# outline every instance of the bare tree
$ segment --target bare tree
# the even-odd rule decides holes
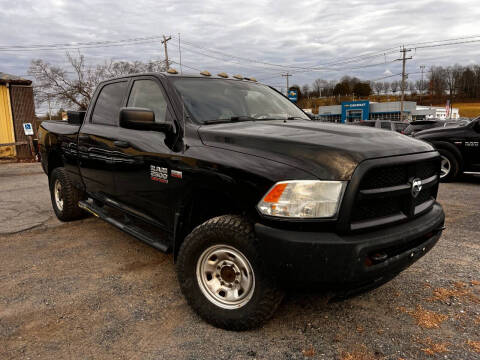
[[[128,74],[151,71],[164,71],[165,67],[163,62],[151,62],[147,63],[137,62],[114,61],[106,62],[101,65],[92,66],[87,64],[84,56],[79,53],[76,57],[67,52],[68,68],[52,65],[41,59],[32,60],[28,73],[35,78],[34,85],[35,101],[40,104],[48,101],[52,101],[66,108],[76,107],[79,110],[86,110],[91,99],[94,91],[99,82],[112,77]]]
[[[390,84],[391,91],[395,94],[399,87],[399,83],[396,79],[394,82],[393,80]]]
[[[323,88],[324,90],[327,86],[328,88],[328,81],[324,80],[319,78],[314,81],[312,85],[312,92],[311,90],[312,96],[316,96],[318,97],[323,95]]]
[[[462,73],[462,69],[459,65],[455,64],[457,65],[447,67],[444,71],[446,84],[449,95],[450,101],[452,102],[455,97],[456,96],[459,89],[461,78]]]
[[[378,95],[382,92],[384,88],[384,84],[381,82],[374,82],[373,85],[373,87],[375,91],[377,94]]]
[[[427,84],[428,82],[424,80],[418,80],[415,82],[416,88],[422,95],[424,93],[427,88]]]
[[[386,81],[383,84],[383,90],[386,95],[389,92],[390,88],[390,82]]]
[[[302,89],[301,87],[303,97],[308,98],[310,97],[310,88],[308,84],[306,84],[302,86]]]
[[[408,89],[410,92],[410,94],[415,94],[417,89],[416,84],[415,82],[411,81],[409,81],[408,84]]]
[[[447,86],[445,78],[446,76],[444,68],[440,66],[436,67],[437,66],[432,66],[429,73],[428,79],[429,83],[430,93],[438,97],[444,97]]]

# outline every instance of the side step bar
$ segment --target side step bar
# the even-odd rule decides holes
[[[110,224],[129,234],[151,246],[163,252],[169,252],[170,249],[168,245],[157,241],[157,240],[154,236],[138,227],[130,224],[126,224],[119,221],[112,217],[102,208],[94,204],[87,201],[79,201],[78,206]]]

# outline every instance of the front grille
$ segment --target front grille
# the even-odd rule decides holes
[[[415,198],[414,199],[414,205],[417,206],[422,204],[432,199],[435,199],[435,197],[436,196],[432,195],[432,189],[430,188],[428,188],[420,192],[420,194]]]
[[[358,201],[355,207],[352,219],[355,221],[359,221],[382,217],[389,216],[397,214],[402,207],[402,199],[394,197],[389,198],[372,199],[369,201]]]
[[[430,209],[433,204],[437,194],[440,164],[436,158],[435,160],[426,160],[378,167],[374,167],[367,171],[361,180],[352,210],[350,221],[352,230],[358,230],[391,223],[412,218]],[[422,179],[422,190],[415,198],[412,194],[412,183],[414,179]]]
[[[390,166],[388,167],[374,168],[367,173],[363,179],[360,185],[360,189],[367,189],[380,188],[399,185],[408,182],[408,174],[405,170],[405,166]]]

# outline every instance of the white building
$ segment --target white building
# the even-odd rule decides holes
[[[401,104],[399,101],[391,102],[371,102],[366,100],[344,102],[340,105],[319,106],[317,118],[327,121],[344,123],[349,122],[371,120],[385,120],[400,121],[401,117]],[[442,119],[459,119],[459,113],[458,108],[452,108],[450,116],[447,116],[447,112],[445,107],[436,107],[420,106],[411,101],[404,101],[403,107],[404,119],[409,120]]]
[[[415,117],[419,119],[421,116],[425,119],[430,119],[434,118],[441,119],[459,119],[459,108],[451,108],[451,114],[447,115],[447,111],[446,107],[437,107],[423,106],[417,105],[415,115]]]

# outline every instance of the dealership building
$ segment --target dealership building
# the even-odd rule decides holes
[[[401,102],[383,102],[379,103],[366,100],[345,102],[340,105],[323,106],[319,107],[318,116],[320,120],[342,123],[369,120],[375,120],[379,119],[384,120],[400,121],[401,117]],[[404,110],[405,118],[409,120],[420,120],[437,118],[438,119],[446,119],[448,118],[455,119],[459,118],[459,113],[457,108],[451,108],[451,117],[446,108],[419,106],[415,102],[409,101],[404,101]]]

